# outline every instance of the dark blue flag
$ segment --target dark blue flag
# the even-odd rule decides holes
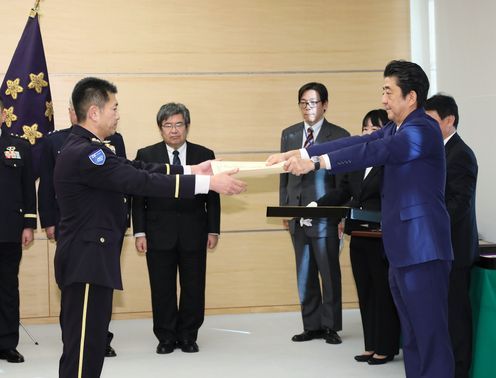
[[[36,177],[40,176],[39,172],[41,149],[41,138],[54,129],[53,107],[50,89],[50,85],[38,17],[37,5],[31,12],[0,89],[3,98],[5,103],[6,119],[2,128],[4,132],[17,134],[28,140],[32,146],[33,166]]]

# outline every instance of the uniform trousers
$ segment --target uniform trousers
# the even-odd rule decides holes
[[[19,339],[19,286],[18,277],[19,269],[22,253],[22,248],[21,243],[12,243],[0,242],[0,350],[13,349],[17,347]]]
[[[81,283],[74,283],[62,288],[60,320],[63,345],[63,353],[59,365],[59,378],[99,378],[101,373],[107,344],[107,335],[112,309],[113,289],[97,285]]]
[[[382,239],[352,236],[350,243],[350,255],[353,274],[356,285],[364,335],[364,346],[366,351],[373,351],[381,355],[393,355],[398,354],[399,348],[400,326],[398,317],[389,286],[388,277],[388,262],[384,254]]]
[[[153,320],[153,331],[159,341],[196,341],[198,331],[204,320],[205,304],[206,256],[206,238],[202,248],[195,250],[186,250],[178,243],[175,248],[168,250],[149,249],[146,255],[151,289]],[[179,305],[177,298],[177,275],[179,271],[180,294]]]
[[[448,284],[452,261],[436,260],[402,267],[389,267],[389,279],[391,291],[398,313],[400,320],[403,342],[403,350],[406,378],[454,378],[454,362],[448,327]]]
[[[453,267],[450,276],[450,280],[448,300],[448,316],[449,328],[455,361],[455,378],[468,378],[471,365],[472,355],[472,312],[469,294],[470,278],[471,267]]]
[[[337,231],[330,230],[328,237],[308,237],[303,226],[296,225],[292,239],[295,252],[298,290],[301,307],[304,330],[313,330],[330,329],[339,332],[342,328],[341,275],[339,260],[339,241]]]

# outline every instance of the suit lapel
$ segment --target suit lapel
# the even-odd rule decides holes
[[[294,134],[294,138],[287,144],[291,144],[288,150],[300,149],[302,146],[304,128],[304,124],[302,121],[299,126],[297,130]]]
[[[460,137],[457,133],[455,133],[446,144],[445,147],[445,154],[446,158],[448,158],[450,153],[454,148],[461,138]]]
[[[332,130],[331,125],[324,119],[323,123],[315,141],[316,144],[324,143],[325,142],[331,140]]]
[[[153,157],[154,161],[163,163],[170,164],[167,148],[166,144],[163,142],[159,144],[158,143],[157,149],[156,149]]]

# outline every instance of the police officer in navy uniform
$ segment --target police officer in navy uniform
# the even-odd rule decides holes
[[[7,134],[5,130],[0,129],[0,188],[1,192],[0,199],[0,358],[14,363],[24,362],[24,358],[16,349],[19,339],[19,299],[18,276],[23,247],[29,245],[33,240],[33,231],[36,227],[36,205],[35,182],[32,166],[31,153],[29,142],[19,137]],[[4,104],[0,96],[0,125],[5,121]]]
[[[58,224],[60,220],[60,213],[58,205],[56,201],[55,192],[53,181],[53,174],[56,160],[73,126],[51,132],[43,138],[42,152],[40,166],[40,179],[38,189],[38,208],[41,226],[45,229],[48,240],[56,240],[58,233]],[[126,154],[124,142],[122,136],[118,133],[109,137],[106,145],[118,156],[126,158]],[[110,344],[113,337],[113,333],[109,331],[107,339],[108,340],[105,357],[115,357],[117,354]],[[68,112],[71,125],[77,124],[77,120],[71,100]]]
[[[245,190],[246,184],[232,177],[236,170],[211,176],[211,166],[209,161],[193,166],[174,166],[163,164],[132,162],[116,156],[102,141],[115,132],[119,118],[116,87],[107,81],[95,78],[85,78],[76,84],[72,95],[72,99],[79,125],[74,125],[57,160],[54,173],[54,184],[61,215],[55,261],[55,276],[62,293],[60,319],[62,332],[63,350],[59,368],[59,377],[99,377],[103,366],[108,325],[111,317],[113,289],[122,289],[120,262],[120,252],[126,226],[127,206],[124,193],[158,197],[187,198],[213,190],[223,194],[236,194]]]

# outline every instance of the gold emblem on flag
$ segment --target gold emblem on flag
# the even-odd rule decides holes
[[[31,82],[27,86],[31,89],[35,89],[38,94],[41,94],[43,87],[47,87],[48,86],[48,82],[44,80],[44,74],[45,73],[41,72],[37,75],[31,72],[29,75]]]
[[[20,84],[20,78],[16,78],[15,80],[7,80],[7,88],[5,92],[6,95],[10,95],[15,101],[17,98],[18,93],[19,93],[23,92],[23,88]]]
[[[21,136],[29,141],[32,146],[36,143],[36,139],[40,139],[43,135],[42,133],[38,131],[38,124],[35,123],[31,126],[25,125],[22,127],[24,132],[25,133]]]
[[[5,123],[7,127],[11,127],[13,122],[17,120],[17,116],[14,113],[14,107],[12,106],[8,108],[5,108]]]

